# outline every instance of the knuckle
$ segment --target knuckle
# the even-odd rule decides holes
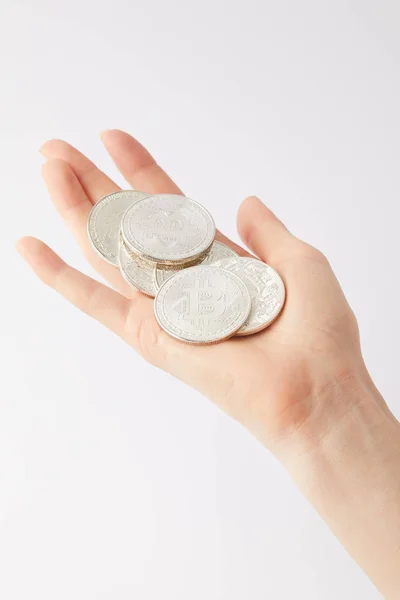
[[[302,251],[303,257],[307,259],[315,261],[325,265],[330,265],[329,261],[323,252],[316,248],[310,245],[305,242],[301,242],[302,246],[303,246]]]
[[[142,357],[148,362],[153,365],[157,365],[160,360],[161,351],[160,344],[160,329],[154,317],[147,317],[142,322],[138,330],[137,343],[138,350]]]

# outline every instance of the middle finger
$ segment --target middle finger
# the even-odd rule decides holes
[[[148,150],[141,145],[135,138],[125,132],[118,130],[108,130],[102,133],[101,138],[108,152],[121,173],[132,187],[141,190],[154,194],[160,193],[182,194],[179,188],[163,169],[159,166]],[[232,248],[239,254],[243,256],[252,256],[249,253],[236,243],[232,241],[218,230],[215,238]]]

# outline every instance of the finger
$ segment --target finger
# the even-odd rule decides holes
[[[138,141],[128,134],[119,130],[108,130],[101,133],[101,138],[104,145],[119,170],[124,177],[133,188],[153,194],[160,193],[171,193],[180,194],[182,193],[180,189],[156,162],[152,156]]]
[[[180,189],[157,163],[150,153],[136,140],[128,134],[119,130],[108,130],[101,133],[101,138],[107,150],[121,173],[131,186],[137,189],[145,191],[149,193],[173,193],[182,194]],[[231,247],[239,254],[249,256],[249,253],[226,237],[218,230],[215,238]]]
[[[83,274],[68,265],[45,244],[36,238],[26,237],[18,242],[17,249],[43,283],[53,288],[75,306],[100,322],[120,336],[124,338],[127,318],[132,302],[117,292]]]
[[[63,160],[68,163],[76,175],[82,187],[92,204],[96,203],[98,200],[107,195],[120,190],[120,187],[114,182],[83,154],[73,146],[62,140],[53,139],[48,141],[41,147],[40,151],[46,158],[51,159],[57,158]]]
[[[173,339],[161,330],[154,316],[153,302],[138,292],[133,299],[128,299],[115,291],[85,275],[68,265],[44,243],[34,237],[27,237],[20,240],[17,245],[17,250],[28,263],[41,281],[55,290],[76,307],[103,324],[131,345],[143,358],[161,368],[167,369],[174,368],[177,373],[185,373],[183,358],[187,353],[185,345]]]
[[[151,155],[140,143],[127,133],[117,130],[109,130],[102,133],[102,140],[119,170],[133,188],[150,193],[182,193],[180,189],[158,165]],[[46,158],[60,158],[69,164],[75,173],[82,187],[89,199],[93,204],[106,195],[120,189],[111,179],[96,167],[92,161],[71,145],[61,140],[54,139],[47,142],[42,146],[41,151]],[[217,231],[216,239],[228,245],[241,255],[249,255],[245,250]]]
[[[298,240],[292,235],[278,218],[256,197],[252,196],[244,200],[239,209],[237,219],[237,225],[239,234],[242,240],[249,249],[266,262],[271,261],[276,261],[289,255]]]
[[[227,237],[218,230],[216,232],[216,240],[217,240],[228,246],[234,250],[239,256],[253,257],[255,257],[239,245],[234,242]]]
[[[87,224],[89,212],[93,206],[72,168],[62,159],[53,159],[46,162],[43,166],[43,177],[53,202],[59,213],[73,234],[89,263],[115,288],[128,297],[132,296],[134,292],[123,279],[118,270],[101,259],[92,248],[87,235]]]

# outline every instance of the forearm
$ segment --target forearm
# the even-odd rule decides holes
[[[400,599],[400,425],[389,412],[373,387],[368,385],[359,385],[355,390],[353,385],[344,395],[342,390],[339,398],[333,398],[323,403],[326,409],[323,415],[318,415],[321,424],[319,429],[297,432],[287,444],[282,455],[282,460],[296,482],[334,533],[387,599]]]

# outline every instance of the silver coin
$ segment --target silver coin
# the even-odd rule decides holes
[[[234,256],[238,256],[237,253],[228,246],[218,241],[214,241],[209,251],[201,258],[199,260],[198,264],[211,264],[222,259]],[[168,279],[181,270],[172,268],[168,269],[164,268],[160,265],[157,265],[156,272],[156,284],[158,288]]]
[[[130,252],[122,241],[119,248],[119,264],[121,273],[129,285],[147,295],[154,298],[157,290],[155,282],[155,266],[151,264],[141,260]]]
[[[208,211],[198,203],[183,196],[171,194],[160,194],[145,198],[129,208],[122,219],[121,232],[125,242],[130,249],[147,260],[162,264],[172,265],[182,265],[188,262],[192,262],[203,254],[210,248],[215,236],[215,224]]]
[[[118,258],[120,226],[123,215],[128,208],[134,203],[150,195],[139,191],[129,190],[127,191],[120,191],[109,195],[103,198],[94,205],[89,215],[87,228],[89,239],[93,247],[102,258],[114,266],[118,266]]]
[[[245,321],[249,313],[251,306],[250,296],[246,287],[239,277],[227,270],[209,265],[203,265],[184,269],[177,273],[163,284],[157,293],[154,306],[156,317],[160,325],[168,334],[180,340],[195,344],[209,344],[224,340],[235,334]]]
[[[219,260],[215,265],[226,269],[240,277],[246,285],[250,295],[252,306],[248,317],[243,325],[236,335],[241,336],[253,334],[265,328],[273,322],[279,315],[284,305],[285,299],[285,286],[279,274],[270,266],[256,259],[245,257],[237,257]]]

